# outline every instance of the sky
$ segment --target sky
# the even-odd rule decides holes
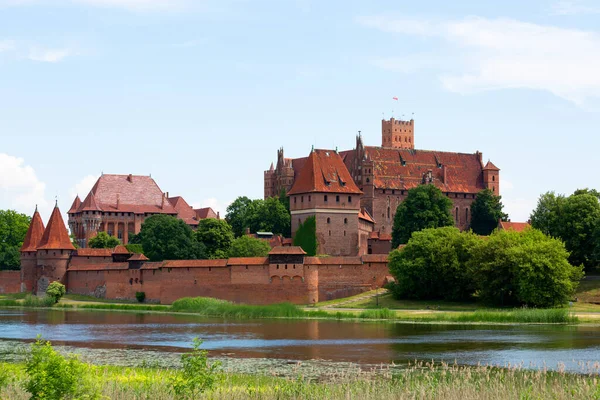
[[[182,196],[193,206],[210,206],[224,214],[227,205],[238,196],[263,197],[263,172],[275,161],[277,148],[284,147],[286,157],[306,157],[312,148],[353,149],[357,132],[361,131],[366,145],[381,145],[381,118],[415,118],[415,146],[420,149],[473,153],[478,150],[500,168],[500,189],[505,210],[513,221],[526,221],[541,194],[550,191],[568,194],[583,186],[600,189],[599,158],[600,96],[600,2],[593,0],[415,1],[297,0],[0,0],[0,209],[10,208],[31,215],[37,203],[45,221],[56,201],[65,213],[78,193],[83,199],[101,173],[152,175],[163,191]]]

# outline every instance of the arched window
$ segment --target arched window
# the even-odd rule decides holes
[[[327,223],[329,224],[331,221],[330,217],[327,218]]]
[[[459,220],[459,209],[460,208],[456,207],[455,212],[455,217],[457,223]]]
[[[389,220],[390,216],[390,207],[387,207],[387,217]]]
[[[492,180],[494,183],[495,179],[495,176],[492,176]]]
[[[344,218],[344,224],[347,224],[348,221],[347,218]]]

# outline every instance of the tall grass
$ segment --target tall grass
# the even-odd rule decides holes
[[[456,322],[485,322],[508,323],[574,323],[579,320],[574,314],[567,309],[563,308],[557,309],[524,309],[502,310],[480,310],[469,313],[445,314],[441,314],[438,320],[450,320]]]
[[[297,306],[290,303],[283,303],[263,306],[259,305],[236,304],[223,300],[202,297],[188,298],[177,299],[171,306],[172,310],[176,312],[190,312],[196,314],[207,316],[215,316],[229,318],[299,318],[306,317],[306,313]]]
[[[26,307],[52,307],[55,303],[53,298],[48,296],[44,296],[40,297],[29,294],[24,298],[22,305]]]

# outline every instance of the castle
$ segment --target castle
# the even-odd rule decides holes
[[[150,176],[102,174],[83,201],[77,196],[68,212],[69,218],[68,222],[71,231],[75,236],[78,246],[85,248],[89,239],[95,236],[102,231],[111,236],[115,236],[124,244],[128,244],[129,236],[140,233],[142,223],[146,217],[158,214],[165,214],[177,217],[185,221],[191,227],[195,229],[200,219],[211,218],[220,218],[211,208],[194,209],[180,196],[170,198],[168,192],[164,193]]]
[[[0,271],[0,293],[32,292],[38,294],[44,293],[51,282],[58,281],[66,285],[68,293],[93,296],[98,298],[135,300],[137,292],[145,292],[147,301],[168,304],[179,298],[187,296],[203,296],[253,304],[266,304],[286,301],[298,304],[312,304],[320,301],[349,296],[380,287],[390,280],[387,264],[387,255],[365,255],[361,257],[307,257],[305,252],[299,247],[290,246],[273,248],[267,257],[255,257],[208,260],[170,260],[151,262],[142,254],[131,254],[122,244],[112,249],[74,248],[57,204],[45,228],[36,208],[21,251],[21,271]]]
[[[479,191],[486,189],[492,190],[496,195],[500,194],[499,168],[489,161],[484,165],[481,153],[458,153],[415,149],[415,120],[403,121],[392,119],[382,121],[381,135],[382,141],[381,147],[365,146],[359,132],[354,149],[345,151],[329,150],[312,150],[308,157],[295,159],[285,158],[282,147],[277,153],[277,165],[264,172],[264,198],[276,196],[283,190],[290,196],[293,236],[301,222],[309,216],[316,216],[319,253],[351,256],[369,253],[389,252],[393,222],[397,207],[406,197],[408,190],[422,184],[433,184],[452,200],[452,213],[456,226],[461,229],[468,229],[471,215],[471,205]]]

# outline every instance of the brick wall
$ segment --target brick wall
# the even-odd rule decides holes
[[[20,293],[21,289],[21,271],[0,271],[0,293]]]

